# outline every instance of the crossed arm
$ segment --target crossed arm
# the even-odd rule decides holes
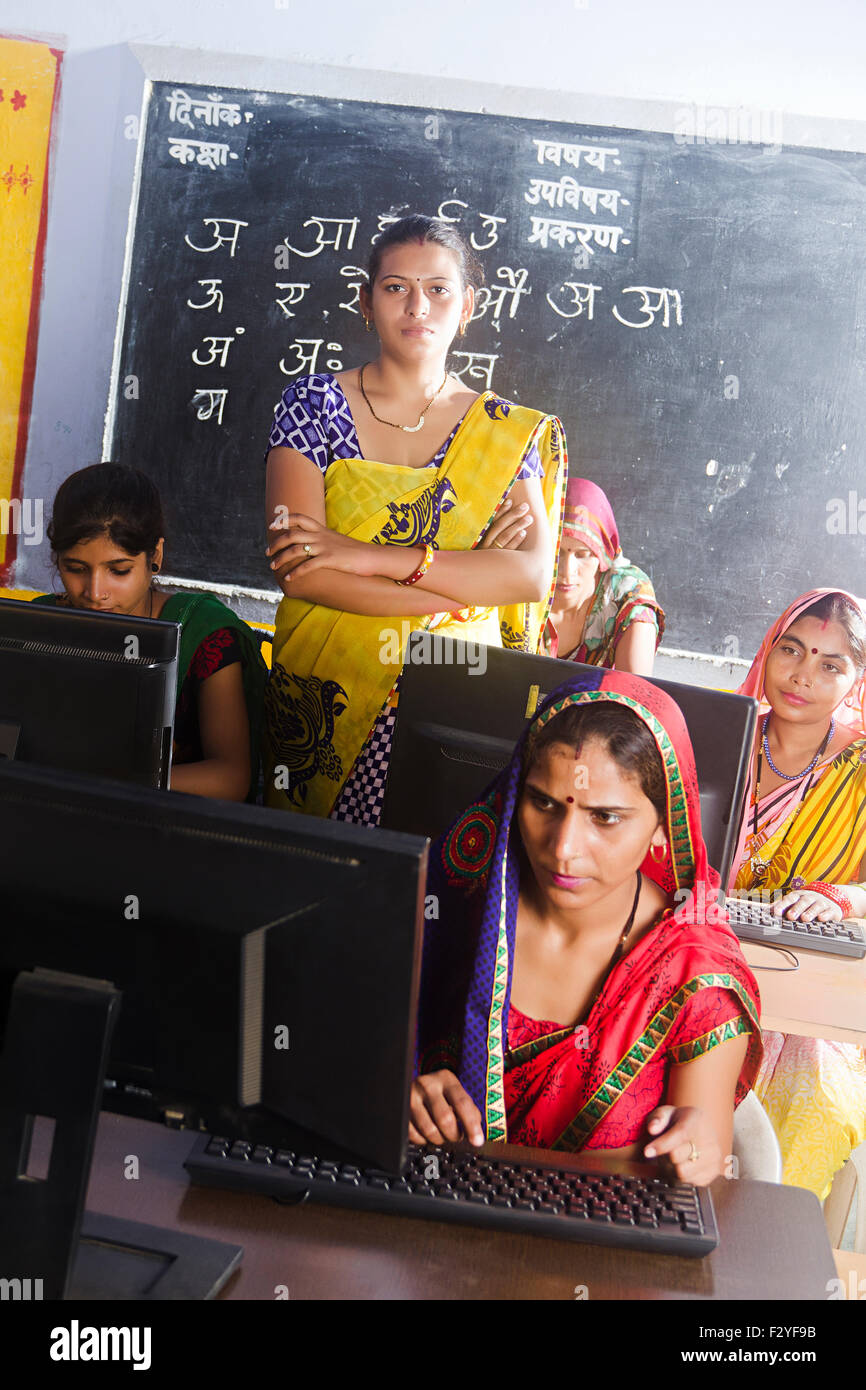
[[[438,551],[428,573],[416,585],[395,589],[395,582],[409,577],[423,560],[425,548],[375,544],[357,541],[327,527],[323,475],[302,453],[280,446],[268,454],[266,509],[269,540],[268,553],[276,578],[285,595],[345,611],[373,615],[412,615],[454,611],[472,605],[495,606],[542,599],[547,595],[553,563],[550,537],[540,481],[534,478],[514,483],[509,496],[513,511],[525,504],[523,539],[513,548],[501,548],[485,542],[472,551]],[[312,546],[309,556],[303,550],[305,544]]]

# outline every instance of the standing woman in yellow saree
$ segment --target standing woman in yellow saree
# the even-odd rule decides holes
[[[474,393],[446,371],[447,351],[472,316],[478,271],[453,225],[414,214],[391,226],[375,243],[360,301],[368,330],[378,333],[379,355],[360,369],[299,379],[283,393],[269,441],[267,490],[268,556],[285,596],[277,613],[272,674],[266,696],[266,801],[272,806],[374,825],[380,818],[405,642],[410,631],[428,629],[473,641],[537,652],[551,597],[567,463],[560,421],[485,392]]]

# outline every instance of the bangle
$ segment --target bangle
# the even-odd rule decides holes
[[[402,586],[407,586],[414,585],[424,576],[431,565],[434,557],[435,551],[431,544],[425,545],[425,552],[423,560],[416,570],[406,579],[395,581]]]
[[[806,884],[802,891],[810,891],[815,892],[829,899],[841,908],[844,919],[851,918],[853,904],[850,899],[840,887],[820,881],[815,881]]]

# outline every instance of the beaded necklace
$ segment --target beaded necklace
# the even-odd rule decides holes
[[[809,773],[808,777],[793,815],[789,819],[782,839],[769,859],[765,861],[757,852],[750,857],[750,866],[757,884],[762,884],[768,875],[771,864],[785,843],[803,807],[805,799],[814,779],[814,771],[829,743],[835,728],[835,722],[832,718],[827,732],[820,746],[810,764],[798,774],[792,775],[785,774],[776,768],[770,756],[767,740],[767,728],[771,711],[765,717],[762,732],[762,740],[758,747],[755,790],[753,800],[753,839],[757,841],[758,829],[758,805],[760,797],[760,789],[762,753],[766,754],[768,763],[774,773],[788,781],[795,781]]]

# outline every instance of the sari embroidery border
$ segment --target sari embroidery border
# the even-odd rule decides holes
[[[739,1014],[735,1019],[731,1019],[709,1031],[697,1039],[670,1049],[670,1055],[673,1061],[678,1064],[687,1063],[704,1055],[722,1043],[744,1034],[751,1034],[753,1030],[751,1024]]]
[[[507,849],[503,856],[501,870],[499,924],[493,971],[492,989],[487,1029],[487,1053],[488,1057],[485,1098],[486,1137],[488,1141],[505,1141],[507,1137],[502,1046],[502,1016],[507,994],[509,959],[506,920],[506,901],[505,884],[508,856]]]
[[[732,989],[758,1028],[759,1020],[754,1005],[739,981],[732,974],[697,975],[681,986],[668,1002],[657,1011],[642,1034],[628,1050],[576,1116],[552,1145],[553,1149],[580,1149],[623,1093],[637,1077],[665,1040],[688,999],[700,989],[714,987]]]
[[[539,730],[566,706],[575,703],[610,701],[624,705],[633,710],[652,732],[665,766],[668,791],[668,838],[677,886],[691,886],[694,874],[695,855],[687,809],[684,785],[675,748],[667,732],[657,717],[633,698],[615,690],[599,690],[583,692],[579,699],[568,696],[554,703],[536,722],[535,729]]]
[[[507,1053],[504,1060],[504,1068],[506,1072],[526,1064],[546,1050],[554,1046],[577,1030],[572,1027],[565,1027],[520,1045]]]

